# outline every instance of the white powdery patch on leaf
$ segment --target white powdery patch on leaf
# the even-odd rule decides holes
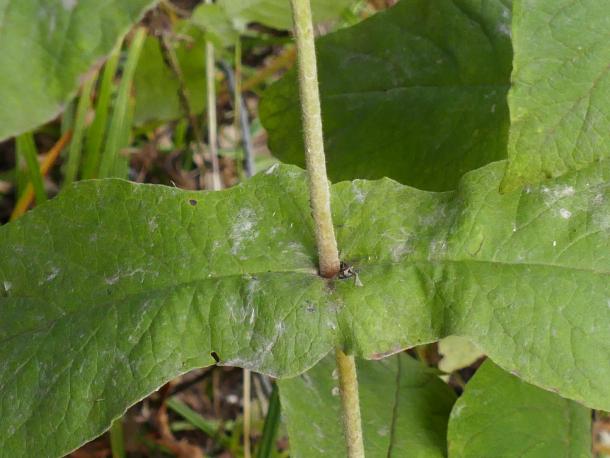
[[[541,193],[548,199],[545,199],[547,206],[561,199],[571,197],[575,195],[575,191],[574,187],[567,185],[559,185],[551,187],[545,186],[541,187]]]
[[[258,235],[258,231],[256,227],[257,223],[257,219],[255,211],[250,208],[242,208],[239,212],[233,225],[232,225],[229,237],[232,243],[232,247],[231,251],[233,255],[237,256],[242,250],[245,242],[253,241]]]
[[[363,204],[366,199],[368,192],[368,190],[362,188],[361,185],[365,184],[365,182],[360,180],[356,180],[352,182],[351,187],[352,192],[354,196],[354,200],[358,203]]]
[[[572,216],[572,212],[565,208],[561,208],[559,211],[560,216],[564,219],[568,219]]]

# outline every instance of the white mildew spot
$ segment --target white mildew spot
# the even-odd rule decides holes
[[[497,28],[497,30],[499,33],[509,37],[511,37],[511,32],[510,27],[506,24],[500,24]]]
[[[338,369],[336,368],[332,370],[331,376],[333,380],[338,380],[339,378]],[[609,307],[610,305],[610,299],[609,301]]]
[[[554,239],[552,243],[553,247],[556,247],[557,245],[557,241],[555,240]]]
[[[447,240],[432,240],[429,246],[429,254],[428,258],[431,259],[441,257],[446,253],[447,249]]]
[[[549,197],[551,201],[556,201],[565,198],[574,196],[576,190],[572,186],[566,185],[558,185],[550,187],[544,186],[541,188],[541,192],[545,195]]]
[[[78,1],[79,0],[62,0],[62,5],[65,10],[70,11],[77,5]]]
[[[256,214],[254,210],[250,208],[242,208],[239,212],[233,225],[230,232],[229,237],[232,243],[232,247],[231,251],[233,255],[238,255],[241,251],[245,242],[253,241],[259,234],[256,228],[257,223]]]
[[[451,415],[451,417],[456,418],[460,416],[461,415],[465,405],[459,404],[453,408]]]
[[[491,107],[490,111],[491,113],[495,113],[496,109],[496,104],[493,104]]]
[[[356,180],[352,182],[351,187],[352,192],[354,196],[354,200],[358,203],[363,203],[366,199],[368,192],[369,191],[364,189],[360,186],[365,183],[359,180]]]
[[[45,282],[49,282],[53,280],[59,275],[60,271],[60,269],[54,266],[53,268],[52,266],[50,273],[46,276],[44,280],[39,281],[38,285],[41,285],[45,283]]]
[[[331,394],[334,396],[338,396],[340,395],[340,391],[339,387],[333,387],[331,391]]]
[[[274,174],[279,167],[279,165],[277,164],[273,164],[272,166],[268,168],[265,172],[266,175]]]
[[[158,228],[158,224],[157,219],[155,216],[148,221],[148,226],[150,231],[153,232]]]
[[[569,209],[562,208],[559,210],[560,216],[564,219],[569,219],[572,215],[571,211],[567,210]]]
[[[12,286],[12,283],[8,281],[4,281],[3,284],[4,289],[7,293],[11,290]],[[610,303],[609,304],[610,306]]]
[[[108,277],[105,278],[105,283],[109,285],[112,285],[118,282],[120,276],[119,274],[115,274],[114,276]]]
[[[47,276],[46,281],[51,281],[56,278],[59,274],[60,273],[60,269],[56,267],[53,267],[51,270],[50,274]]]

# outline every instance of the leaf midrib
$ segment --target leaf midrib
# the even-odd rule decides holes
[[[329,281],[302,269],[290,269],[286,270],[246,272],[231,274],[220,275],[213,277],[195,279],[188,281],[175,283],[155,288],[149,288],[142,292],[134,292],[115,297],[113,302],[103,302],[95,303],[90,307],[73,310],[49,321],[43,326],[26,330],[16,334],[10,335],[4,339],[0,340],[0,345],[6,344],[13,339],[32,333],[44,332],[61,320],[83,312],[117,302],[124,302],[131,298],[136,297],[144,293],[148,294],[200,283],[218,281],[225,278],[242,277],[247,275],[256,276],[282,274],[299,274],[316,278],[323,282]],[[461,264],[476,263],[496,265],[508,267],[531,268],[549,268],[580,272],[597,275],[606,276],[610,275],[610,271],[604,271],[546,263],[531,263],[476,259],[429,259],[423,260],[405,259],[400,261],[390,261],[365,263],[355,267],[388,267],[409,264],[437,264],[450,263]],[[24,299],[37,298],[25,296],[12,296],[8,298]]]

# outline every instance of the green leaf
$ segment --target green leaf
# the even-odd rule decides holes
[[[74,96],[85,75],[95,65],[100,65],[104,58],[110,53],[118,38],[126,34],[130,27],[141,18],[144,12],[155,4],[156,0],[110,0],[103,2],[96,0],[49,0],[42,2],[35,0],[0,0],[0,69],[0,100],[0,140],[32,129],[50,120],[63,110],[68,100]]]
[[[318,276],[313,224],[311,220],[304,172],[293,167],[275,167],[238,187],[219,192],[196,192],[110,180],[80,182],[15,222],[0,228],[0,392],[0,456],[34,456],[63,454],[100,433],[130,405],[176,375],[213,362],[213,351],[222,364],[245,367],[277,376],[292,376],[309,369],[338,343],[367,358],[376,358],[452,334],[467,336],[503,368],[518,372],[523,379],[600,409],[610,410],[610,341],[610,281],[610,219],[610,160],[540,186],[503,195],[497,191],[506,165],[498,162],[466,175],[456,192],[428,193],[389,180],[344,182],[333,186],[334,217],[342,260],[352,264],[360,279],[325,280]]]
[[[508,131],[508,110],[506,101],[512,58],[510,35],[510,1],[457,0],[453,1],[404,0],[393,8],[355,26],[335,32],[317,40],[320,86],[329,177],[335,181],[357,178],[378,178],[386,176],[422,189],[435,190],[454,189],[463,173],[505,156]],[[261,118],[269,133],[269,146],[281,161],[304,166],[304,158],[296,76],[292,72],[266,91],[260,107]]]
[[[202,3],[193,12],[191,19],[192,23],[206,32],[208,38],[218,47],[224,48],[235,45],[244,29],[233,22],[223,7],[218,3],[212,4]]]
[[[227,16],[233,21],[242,27],[252,22],[257,22],[269,27],[277,29],[292,30],[292,14],[288,0],[220,0],[216,3],[226,11]],[[355,3],[355,0],[311,0],[314,21],[318,22],[338,19],[347,8]]]
[[[137,68],[134,77],[134,83],[136,98],[135,116],[134,121],[137,125],[148,121],[169,120],[183,117],[184,113],[179,100],[179,80],[163,59],[158,39],[154,37],[147,37],[145,41]],[[187,96],[193,114],[201,113],[205,106],[205,41],[204,34],[184,21],[176,26],[176,39],[170,41],[175,48],[175,52],[185,83]]]
[[[539,458],[563,456],[568,457],[591,457],[591,414],[590,410],[574,402],[526,383],[507,373],[488,360],[479,369],[473,378],[468,383],[464,392],[455,405],[450,417],[448,436],[450,458],[457,458],[490,456],[491,450],[494,457],[516,457]]]
[[[610,141],[607,133],[610,128],[610,79],[608,63],[610,59],[610,43],[608,36],[610,21],[606,3],[595,0],[572,1],[568,0],[520,0],[515,3],[513,44],[515,52],[513,86],[509,94],[511,121],[509,148],[509,166],[502,184],[504,190],[512,190],[525,184],[538,182],[546,178],[559,176],[571,170],[577,170],[610,156]]]
[[[446,433],[449,413],[455,401],[455,395],[448,386],[435,375],[433,371],[404,353],[381,361],[357,360],[360,402],[363,419],[363,434],[367,457],[407,456],[430,457],[446,457]],[[334,359],[328,356],[312,369],[301,376],[279,381],[282,410],[288,426],[291,453],[296,457],[338,457],[347,456],[342,427],[339,391]]]

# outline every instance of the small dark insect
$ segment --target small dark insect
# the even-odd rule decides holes
[[[355,286],[361,287],[363,285],[359,278],[358,274],[352,267],[352,266],[344,262],[340,262],[340,269],[338,275],[338,279],[345,279],[354,278]]]
[[[350,265],[344,262],[340,262],[340,269],[338,274],[338,278],[341,279],[346,279],[351,278],[356,275],[356,273]]]

